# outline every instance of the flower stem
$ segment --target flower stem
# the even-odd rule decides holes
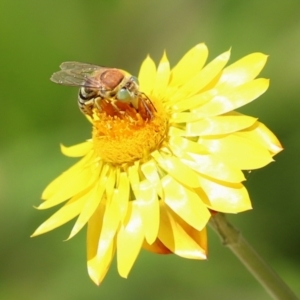
[[[299,299],[297,297],[277,274],[266,263],[257,253],[246,240],[242,237],[241,233],[228,222],[224,214],[218,213],[211,218],[210,223],[211,227],[218,233],[224,245],[228,247],[238,258],[272,297],[274,299],[295,300]]]

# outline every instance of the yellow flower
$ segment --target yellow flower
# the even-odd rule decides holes
[[[208,50],[204,44],[199,44],[190,50],[172,70],[165,53],[157,68],[149,56],[143,63],[139,74],[140,90],[151,100],[153,107],[153,119],[145,118],[142,113],[132,107],[126,114],[115,114],[110,110],[94,108],[91,120],[93,127],[92,139],[71,147],[61,147],[64,154],[71,157],[83,157],[80,161],[57,178],[46,188],[41,198],[45,200],[38,209],[46,209],[68,201],[35,231],[34,236],[50,231],[77,217],[69,238],[74,237],[87,223],[87,255],[88,273],[95,284],[100,284],[107,272],[116,251],[118,272],[126,278],[141,248],[160,254],[173,253],[189,259],[205,259],[207,254],[206,225],[212,212],[236,213],[251,209],[251,204],[247,191],[241,182],[245,180],[242,170],[253,170],[269,164],[275,154],[282,150],[280,143],[271,131],[255,118],[233,111],[254,100],[267,90],[270,81],[263,78],[255,79],[266,63],[266,54],[253,53],[226,67],[231,51],[225,52],[206,65]]]

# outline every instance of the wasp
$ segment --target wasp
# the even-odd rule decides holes
[[[151,120],[156,110],[150,99],[145,94],[139,90],[139,83],[136,77],[121,69],[104,67],[86,63],[76,62],[63,62],[60,66],[61,70],[53,74],[50,79],[55,83],[68,86],[75,86],[80,87],[78,95],[78,104],[81,111],[86,114],[92,117],[94,107],[101,111],[105,110],[110,105],[116,112],[125,115],[128,105],[142,115],[143,118]]]

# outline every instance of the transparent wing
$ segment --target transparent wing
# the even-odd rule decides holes
[[[99,69],[107,69],[105,68],[100,66],[87,63],[78,62],[72,61],[67,61],[69,62],[64,62],[60,65],[60,69],[63,70],[71,70],[74,72],[76,72],[81,73],[82,71],[85,72],[92,72]]]
[[[85,63],[77,62],[65,62],[60,65],[61,70],[55,73],[51,76],[50,80],[54,82],[62,85],[83,87],[98,88],[100,87],[100,82],[98,78],[93,77],[95,71],[99,71],[101,73],[109,68],[102,67],[95,65]]]

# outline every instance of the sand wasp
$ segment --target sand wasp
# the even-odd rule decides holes
[[[86,63],[76,62],[63,62],[60,66],[61,70],[53,74],[50,79],[54,82],[62,85],[71,86],[76,86],[80,87],[78,95],[78,104],[81,111],[85,114],[92,116],[93,112],[92,112],[95,107],[101,111],[108,105],[117,113],[123,115],[128,111],[128,108],[134,109],[145,119],[152,120],[155,109],[151,101],[144,93],[139,90],[139,86],[138,79],[125,71],[120,69],[103,67]]]

